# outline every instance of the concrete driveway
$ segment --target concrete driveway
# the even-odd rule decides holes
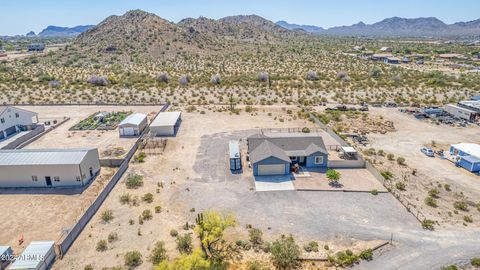
[[[283,175],[281,176],[259,176],[255,177],[255,188],[257,192],[270,191],[288,191],[295,190],[294,184],[293,184],[291,175]]]

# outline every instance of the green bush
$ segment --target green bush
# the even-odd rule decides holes
[[[326,175],[329,180],[329,182],[338,182],[339,179],[340,181],[341,175],[338,171],[337,171],[333,169],[328,169],[326,173]]]
[[[151,193],[146,193],[142,198],[142,200],[148,203],[152,203],[153,201],[153,194]]]
[[[252,261],[247,263],[247,269],[250,270],[270,270],[270,267],[267,266],[262,264],[261,262],[257,261]]]
[[[170,230],[170,236],[175,237],[179,236],[178,235],[178,231],[174,229]]]
[[[463,218],[464,221],[468,223],[472,223],[473,221],[473,220],[472,216],[468,216],[466,214]]]
[[[136,268],[137,267],[142,264],[142,256],[140,252],[138,251],[128,251],[124,256],[124,264],[130,269]]]
[[[143,176],[134,173],[130,173],[127,177],[126,182],[126,187],[129,189],[135,189],[139,187],[143,186]]]
[[[105,210],[101,213],[101,217],[102,221],[106,223],[112,220],[113,220],[114,216],[113,215],[113,211],[109,209],[106,210]]]
[[[148,220],[152,219],[153,216],[151,211],[148,209],[147,209],[143,211],[142,214],[142,220]]]
[[[389,171],[385,170],[383,171],[380,172],[380,173],[384,178],[386,180],[391,180],[389,179],[393,178],[393,173]]]
[[[149,258],[150,262],[154,265],[156,265],[165,260],[168,260],[167,251],[165,248],[164,243],[165,242],[159,241],[157,243],[156,241],[154,248],[153,248]]]
[[[397,163],[400,165],[404,166],[405,164],[405,158],[401,157],[398,157],[397,159]]]
[[[263,234],[263,233],[260,229],[256,228],[253,228],[249,229],[249,238],[252,245],[256,246],[260,246],[263,242],[262,238]]]
[[[432,207],[436,207],[438,206],[437,201],[437,200],[432,197],[428,196],[429,197],[426,197],[424,201],[425,201],[425,204]]]
[[[352,251],[348,250],[344,251],[341,251],[336,253],[335,258],[335,262],[338,266],[345,267],[349,267],[359,262],[360,258],[358,256],[354,255]]]
[[[318,252],[319,250],[319,246],[317,242],[316,241],[312,241],[310,242],[304,246],[304,250],[307,252]]]
[[[134,162],[140,163],[144,163],[145,162],[146,154],[143,152],[141,152],[137,154],[134,158]]]
[[[455,201],[453,205],[455,209],[463,211],[468,211],[468,206],[466,202],[462,201]]]
[[[445,266],[441,267],[441,270],[458,270],[458,267],[455,265],[447,265],[449,266]]]
[[[186,234],[182,236],[178,236],[176,240],[177,244],[177,248],[180,253],[191,254],[193,249],[192,238],[190,234]]]
[[[379,193],[377,189],[374,189],[369,192],[373,195],[378,195]]]
[[[270,251],[272,255],[272,259],[275,265],[279,268],[283,269],[287,269],[291,268],[292,269],[298,266],[299,262],[298,260],[301,254],[300,248],[295,242],[294,238],[291,235],[287,237],[283,236],[279,239],[273,242],[271,245]]]
[[[423,229],[430,230],[434,230],[434,226],[435,222],[433,220],[425,219],[424,219],[421,224]]]
[[[118,234],[115,232],[113,232],[109,234],[108,237],[108,242],[111,243],[118,240]]]
[[[430,196],[434,198],[439,198],[440,191],[438,189],[435,188],[430,190],[429,191],[428,193],[429,195]]]
[[[125,193],[121,195],[120,198],[120,202],[122,205],[127,204],[129,204],[131,200],[131,195],[129,193]]]
[[[373,258],[373,253],[372,249],[369,249],[362,251],[359,256],[362,260],[371,261]]]
[[[470,260],[471,265],[476,267],[480,267],[480,257],[475,257]]]
[[[101,240],[99,241],[98,241],[96,246],[96,250],[100,252],[106,251],[108,249],[107,242],[106,240]]]
[[[401,191],[405,191],[406,189],[406,184],[403,182],[397,182],[395,185],[396,188]]]

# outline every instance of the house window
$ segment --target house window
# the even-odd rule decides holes
[[[60,177],[59,176],[55,176],[54,179],[55,182],[60,182]]]
[[[76,176],[76,181],[80,182],[81,180],[80,176]]]
[[[2,124],[5,123],[5,119],[3,118],[1,118],[0,121]]]
[[[82,179],[86,179],[86,175],[84,173],[82,176]]]
[[[15,113],[15,117],[18,118],[19,118],[19,113]]]
[[[36,176],[32,176],[32,181],[38,181],[38,177]]]
[[[315,164],[319,165],[317,164],[323,164],[324,158],[323,160],[323,156],[315,156]]]
[[[290,157],[291,160],[293,161],[297,161],[298,158],[295,156],[294,157]]]

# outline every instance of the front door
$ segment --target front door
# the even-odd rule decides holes
[[[306,157],[302,156],[300,157],[299,158],[299,164],[301,165],[305,165],[305,158]]]
[[[91,166],[89,169],[90,175],[90,177],[93,177],[93,170]]]
[[[51,177],[50,176],[46,176],[45,178],[46,184],[48,187],[51,187],[52,185]]]

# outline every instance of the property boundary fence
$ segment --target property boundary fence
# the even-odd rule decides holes
[[[36,128],[21,136],[12,141],[0,149],[10,150],[8,149],[15,149],[20,145],[38,135],[45,131],[45,126],[43,125],[37,125]]]
[[[421,222],[425,219],[425,215],[417,209],[415,208],[415,204],[410,203],[407,199],[399,197],[401,196],[393,191],[393,184],[385,179],[375,167],[371,163],[371,162],[365,159],[360,155],[357,157],[365,162],[365,168],[395,197],[406,209],[409,212],[420,222]],[[323,129],[328,133],[335,139],[343,146],[349,146],[349,144],[334,132],[327,126],[320,121],[310,112],[310,118]]]
[[[56,243],[56,250],[57,256],[61,259],[63,257],[91,219],[94,216],[109,194],[127,170],[129,166],[129,162],[134,155],[137,150],[141,145],[146,134],[148,134],[149,128],[148,126],[143,132],[129,151],[120,166],[118,170],[96,199],[88,208],[69,232],[61,239],[60,243]],[[168,108],[169,104],[167,103],[160,109],[159,113],[164,111]]]
[[[71,102],[73,103],[57,103],[53,104],[47,103],[33,103],[35,104],[29,103],[3,103],[2,106],[163,106],[166,104],[164,103],[104,103],[100,102],[84,103],[75,103]]]
[[[61,121],[54,125],[50,128],[43,131],[45,132],[38,134],[30,139],[23,142],[16,147],[16,149],[21,149],[33,142],[39,139],[45,135],[58,127],[69,120],[71,119],[68,117],[61,120]]]

